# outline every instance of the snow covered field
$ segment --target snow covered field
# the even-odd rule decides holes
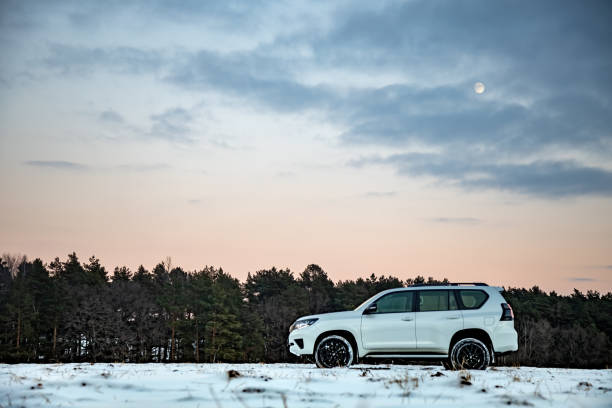
[[[588,370],[529,368],[491,368],[486,371],[458,372],[444,371],[441,366],[355,366],[349,369],[316,369],[313,365],[263,364],[103,364],[11,365],[1,364],[0,369],[0,407],[167,407],[290,407],[350,407],[367,408],[419,406],[454,407],[484,407],[510,405],[544,407],[612,407],[612,370]]]

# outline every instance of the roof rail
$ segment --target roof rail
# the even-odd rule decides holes
[[[447,283],[422,283],[409,285],[409,287],[417,287],[436,286],[458,286],[463,285],[484,286],[489,286],[488,284],[480,282],[451,282]]]

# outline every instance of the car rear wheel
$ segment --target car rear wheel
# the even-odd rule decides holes
[[[458,370],[463,369],[477,369],[484,370],[490,364],[491,356],[489,349],[482,341],[474,338],[465,338],[456,342],[452,348],[450,358],[450,362],[453,368]]]
[[[353,347],[347,339],[338,335],[331,335],[322,339],[318,344],[315,351],[315,359],[316,365],[320,368],[347,367],[353,363],[354,359],[354,354]]]

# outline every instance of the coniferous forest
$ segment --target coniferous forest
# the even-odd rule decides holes
[[[4,255],[0,264],[0,362],[14,363],[23,362],[288,362],[298,361],[287,351],[286,342],[289,326],[299,316],[352,309],[369,297],[385,289],[418,284],[440,282],[419,276],[403,281],[395,277],[380,275],[334,283],[320,266],[310,265],[297,275],[286,269],[261,270],[248,275],[246,282],[241,282],[220,269],[210,267],[188,272],[173,264],[169,258],[157,265],[150,271],[141,266],[135,272],[120,266],[109,273],[94,256],[82,263],[74,252],[64,262],[58,258],[47,264],[38,258],[30,262],[24,257]],[[612,293],[602,294],[591,290],[585,294],[576,290],[568,297],[544,292],[537,287],[529,289],[507,288],[503,294],[515,311],[515,326],[519,334],[519,352],[499,359],[499,364],[588,368],[609,367],[612,361]]]

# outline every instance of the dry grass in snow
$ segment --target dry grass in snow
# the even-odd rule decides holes
[[[452,407],[532,406],[537,407],[612,407],[612,370],[588,370],[533,368],[491,368],[485,371],[446,371],[440,366],[355,366],[348,369],[317,369],[312,365],[274,364],[100,364],[9,365],[2,364],[0,368],[0,407],[144,407],[148,408],[187,407],[233,408],[238,407],[347,407],[368,408],[423,406]]]

